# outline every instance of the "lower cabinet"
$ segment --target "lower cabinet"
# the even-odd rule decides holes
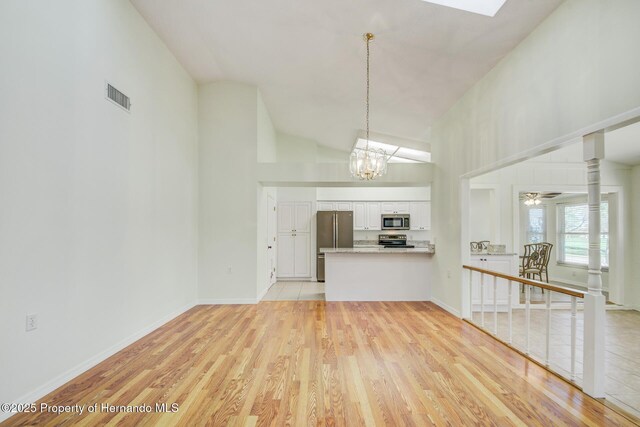
[[[487,270],[495,271],[517,277],[518,273],[518,255],[472,255],[470,262],[472,266]],[[484,295],[484,311],[493,311],[494,307],[494,276],[484,274],[484,284],[481,283],[481,274],[473,271],[472,280],[471,298],[473,311],[480,311],[481,303],[481,287]],[[497,277],[496,282],[496,300],[498,307],[498,311],[506,311],[508,307],[509,289],[508,281]],[[511,286],[512,292],[512,306],[518,305],[519,301],[518,283],[513,282]]]
[[[311,276],[310,249],[310,233],[278,233],[277,254],[277,276],[284,278],[307,278]]]

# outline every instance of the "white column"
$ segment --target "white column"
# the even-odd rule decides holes
[[[605,349],[605,298],[602,292],[600,246],[600,237],[601,233],[600,222],[601,187],[600,182],[600,160],[604,158],[604,131],[599,131],[583,137],[583,159],[587,163],[588,175],[589,236],[588,294],[584,297],[584,380],[583,389],[585,393],[597,398],[604,397],[605,363],[604,359]]]

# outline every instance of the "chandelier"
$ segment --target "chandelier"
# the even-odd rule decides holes
[[[537,205],[539,205],[541,202],[539,193],[525,193],[524,196],[524,204],[528,206]]]
[[[350,156],[350,172],[353,177],[357,177],[362,180],[372,180],[385,174],[387,169],[387,156],[384,150],[369,148],[369,118],[370,70],[370,51],[369,46],[374,37],[373,33],[366,33],[364,37],[366,44],[366,138],[366,144],[364,149],[355,147]]]

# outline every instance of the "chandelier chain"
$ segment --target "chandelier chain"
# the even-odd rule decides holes
[[[370,103],[369,101],[370,95],[370,38],[367,34],[366,39],[366,99],[366,148],[368,151],[369,137],[369,121]]]

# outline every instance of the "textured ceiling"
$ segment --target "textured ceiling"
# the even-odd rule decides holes
[[[492,18],[415,0],[131,0],[135,6],[194,78],[201,83],[219,80],[231,80],[257,85],[260,89],[275,126],[279,131],[316,140],[323,145],[344,150],[350,150],[358,130],[364,128],[365,66],[365,45],[361,35],[373,31],[377,36],[371,47],[371,131],[414,140],[427,141],[431,124],[452,106],[457,99],[523,39],[560,4],[562,0],[508,0],[503,8]]]

